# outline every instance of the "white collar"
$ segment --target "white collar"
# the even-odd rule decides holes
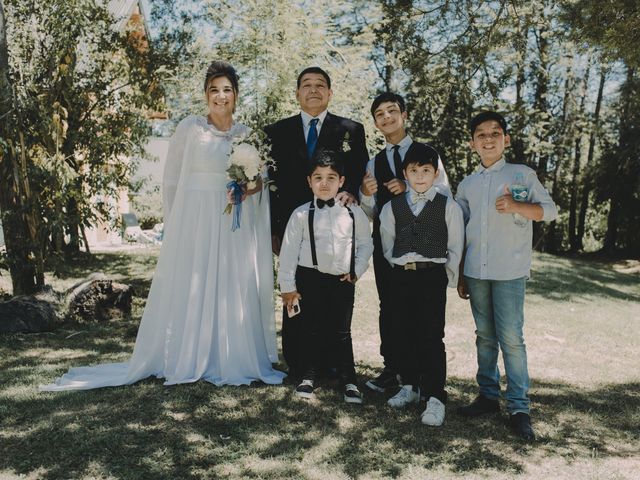
[[[401,148],[410,146],[413,142],[412,138],[408,135],[406,135],[398,144]],[[395,145],[387,142],[385,147],[387,151],[391,151]]]
[[[316,117],[319,121],[319,127],[323,124],[325,119],[328,112],[328,110],[325,110],[316,116],[312,116],[307,113],[308,112],[302,111],[300,112],[301,116],[304,126],[307,127],[309,126],[309,122]]]

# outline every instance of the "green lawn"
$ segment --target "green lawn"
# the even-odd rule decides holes
[[[532,416],[539,440],[531,445],[513,439],[501,415],[470,422],[455,415],[455,408],[476,396],[474,328],[468,304],[449,291],[447,334],[449,403],[444,427],[427,428],[418,421],[423,405],[399,413],[386,407],[386,396],[365,392],[364,406],[344,405],[338,392],[328,387],[321,388],[314,403],[292,398],[292,386],[216,387],[205,382],[167,387],[155,378],[131,386],[84,392],[38,393],[37,384],[49,382],[72,366],[125,360],[130,356],[158,250],[127,253],[100,254],[67,268],[62,278],[47,279],[60,291],[92,271],[103,271],[111,277],[134,285],[136,293],[132,318],[99,324],[65,324],[54,333],[0,337],[0,478],[53,479],[157,479],[236,478],[276,479],[393,478],[562,478],[599,479],[638,478],[640,462],[640,277],[636,264],[612,264],[536,255],[532,278],[528,285],[526,333],[531,377]],[[359,283],[353,330],[355,354],[362,383],[382,367],[378,353],[377,304],[373,275],[369,271]],[[0,287],[6,290],[7,274],[2,272]]]

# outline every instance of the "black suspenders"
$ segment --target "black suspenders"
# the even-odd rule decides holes
[[[315,237],[313,224],[314,222],[315,204],[313,200],[310,203],[308,219],[311,254],[312,258],[313,266],[317,271],[318,265],[315,242]],[[350,271],[351,278],[355,279],[355,247],[356,243],[355,236],[355,220],[353,212],[349,207],[345,207],[348,211],[352,221],[352,244],[351,248]]]

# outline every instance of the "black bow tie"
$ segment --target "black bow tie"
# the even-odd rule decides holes
[[[326,200],[327,201],[318,198],[316,201],[316,203],[317,207],[321,209],[326,205],[329,207],[333,207],[335,203],[335,199],[333,198]]]

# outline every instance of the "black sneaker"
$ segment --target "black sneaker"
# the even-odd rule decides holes
[[[346,403],[361,404],[363,403],[363,395],[355,384],[346,384],[345,387],[344,400]]]
[[[379,376],[366,382],[366,386],[372,390],[382,393],[390,389],[397,389],[400,385],[397,374],[393,371],[389,369],[385,368]]]
[[[311,399],[315,398],[313,380],[308,379],[304,379],[296,388],[295,392],[296,396],[307,399]]]
[[[479,394],[474,401],[469,405],[457,408],[457,412],[460,416],[471,418],[480,416],[486,414],[495,413],[500,411],[500,405],[498,400],[489,399]]]
[[[510,415],[509,421],[512,432],[520,438],[526,441],[534,441],[536,437],[534,432],[531,426],[530,417],[527,413],[520,412]]]

